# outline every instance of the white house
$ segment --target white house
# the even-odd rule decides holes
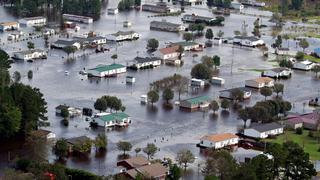
[[[29,50],[16,52],[13,53],[13,57],[14,59],[25,60],[42,59],[46,59],[47,57],[47,52],[39,49],[33,49]]]
[[[130,61],[129,61],[127,66],[130,67],[134,67],[138,69],[140,69],[146,67],[152,66],[153,67],[160,66],[161,64],[161,59],[156,57],[135,57],[134,60]]]
[[[205,83],[204,81],[200,79],[192,78],[190,81],[190,85],[193,87],[202,87],[206,84]]]
[[[122,112],[119,112],[115,113],[100,113],[95,115],[92,119],[92,121],[97,123],[99,127],[100,126],[105,127],[105,128],[110,127],[118,126],[123,127],[128,126],[131,122],[129,115],[126,114]]]
[[[101,77],[105,77],[116,76],[118,74],[124,73],[128,70],[126,70],[126,66],[124,66],[120,64],[113,64],[109,65],[99,65],[96,67],[88,70],[88,75],[90,76]]]
[[[284,128],[282,125],[272,122],[274,123],[269,123],[257,125],[250,128],[248,128],[244,129],[244,135],[247,136],[257,138],[262,138],[262,139],[266,138],[271,135],[272,136],[281,134],[284,132]]]
[[[42,35],[48,35],[48,36],[56,34],[55,33],[55,29],[48,28],[44,28],[46,29],[43,29],[42,33],[44,34]]]
[[[79,42],[75,40],[68,40],[60,39],[51,44],[51,47],[59,49],[63,49],[65,47],[69,46],[73,46],[77,48],[78,49],[80,49],[81,45],[80,42]]]
[[[216,77],[212,77],[211,79],[211,83],[217,85],[223,85],[225,82],[226,81],[222,78]]]
[[[159,2],[155,4],[143,4],[142,7],[142,11],[154,12],[155,13],[166,13],[173,12],[174,10],[168,6],[167,5],[165,2]]]
[[[115,41],[117,42],[131,40],[136,40],[140,38],[140,34],[134,31],[118,31],[117,33],[106,35],[106,39],[109,41]]]
[[[233,96],[233,92],[236,92],[234,91],[239,90],[243,92],[243,99],[249,99],[251,97],[251,93],[252,91],[248,88],[242,87],[238,87],[240,88],[235,88],[223,90],[219,92],[219,97],[222,98],[231,99],[235,98]]]
[[[213,38],[213,44],[218,45],[222,44],[222,38]]]
[[[314,63],[308,60],[304,60],[306,61],[297,61],[297,62],[293,64],[293,69],[302,70],[308,71],[312,69],[314,65]]]
[[[182,17],[182,21],[187,22],[193,23],[197,22],[201,22],[209,24],[215,21],[215,19],[211,17],[200,16],[193,14],[186,14]]]
[[[69,113],[69,117],[71,117],[80,116],[82,113],[81,109],[78,108],[65,105],[60,105],[55,108],[56,112],[56,115],[61,115],[63,109],[67,109]]]
[[[274,80],[272,78],[266,77],[261,77],[259,78],[247,80],[245,82],[245,86],[248,87],[257,88],[259,89],[263,87],[273,87],[274,85]]]
[[[275,50],[275,54],[279,55],[288,56],[295,56],[297,53],[297,51],[290,50],[289,48],[276,48]]]
[[[46,25],[47,21],[47,19],[46,18],[42,16],[37,16],[39,17],[32,17],[24,18],[19,20],[20,25],[29,27],[34,26],[42,26]]]
[[[185,52],[186,51],[197,50],[201,48],[201,45],[198,43],[191,41],[183,41],[179,42],[172,43],[168,46],[181,46]]]
[[[292,72],[292,70],[288,68],[282,67],[278,68],[274,68],[269,70],[264,71],[262,74],[262,76],[274,78],[283,78],[281,77],[287,78],[291,76]]]
[[[119,12],[118,8],[108,8],[107,11],[108,14],[111,15],[115,15],[119,13]]]
[[[0,31],[5,31],[14,30],[18,30],[19,28],[20,27],[18,22],[3,22],[1,23],[0,24]]]
[[[151,21],[150,24],[150,29],[164,31],[172,32],[176,32],[185,31],[186,27],[182,24],[178,24],[165,21],[167,20],[163,20],[161,21]]]
[[[73,39],[79,42],[81,42],[81,44],[90,45],[102,45],[107,43],[107,41],[105,37],[98,36],[94,37],[89,37],[85,38],[81,37],[76,37]]]
[[[233,134],[229,133],[221,133],[223,134],[218,134],[206,135],[201,138],[199,143],[198,146],[204,148],[210,148],[219,149],[224,147],[237,145],[239,141],[239,137]]]
[[[168,47],[159,49],[154,53],[155,57],[158,57],[163,60],[176,59],[178,59],[180,53],[178,52],[179,46],[170,46],[172,47]]]
[[[244,46],[252,47],[263,46],[265,44],[263,40],[258,38],[254,36],[235,36],[233,40],[233,41],[234,44],[238,44]]]
[[[135,83],[136,79],[135,77],[131,76],[126,76],[126,83],[132,84]]]
[[[80,16],[71,14],[63,14],[63,19],[69,21],[73,21],[81,23],[89,24],[93,23],[93,18],[84,16]]]

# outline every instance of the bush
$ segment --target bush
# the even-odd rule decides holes
[[[320,146],[318,149],[318,152],[320,152]]]
[[[314,133],[311,131],[309,131],[308,136],[310,137],[314,137]]]
[[[61,123],[65,126],[68,126],[69,125],[69,121],[67,119],[63,119],[62,121],[61,119]]]
[[[296,129],[295,132],[295,133],[299,135],[303,134],[303,129],[300,127]]]
[[[30,160],[26,159],[20,159],[16,161],[16,168],[19,170],[23,171],[27,171],[27,168],[30,166],[31,162]]]

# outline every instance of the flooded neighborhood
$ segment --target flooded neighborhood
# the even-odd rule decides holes
[[[7,168],[16,169],[24,173],[33,173],[32,179],[38,178],[30,169],[19,169],[19,164],[15,165],[16,161],[33,157],[40,157],[50,164],[60,163],[69,168],[84,170],[100,177],[117,179],[116,175],[120,174],[126,179],[237,179],[241,174],[225,174],[218,168],[237,169],[233,172],[246,174],[245,163],[253,162],[254,157],[264,156],[272,164],[276,157],[269,148],[278,143],[285,149],[288,142],[293,142],[309,156],[307,160],[295,161],[299,164],[310,164],[307,175],[296,178],[301,179],[312,179],[320,169],[319,162],[320,158],[318,137],[320,116],[318,99],[320,95],[320,80],[318,74],[320,70],[320,22],[319,15],[310,16],[315,20],[304,21],[297,18],[275,18],[279,13],[272,12],[273,2],[260,3],[253,1],[232,2],[229,8],[212,5],[208,6],[209,0],[164,1],[150,0],[143,1],[130,10],[122,9],[126,0],[101,1],[101,12],[98,17],[69,13],[63,8],[62,12],[46,11],[40,17],[18,15],[13,12],[9,1],[1,1],[0,12],[1,22],[0,49],[8,54],[12,63],[9,71],[12,81],[8,86],[14,86],[17,82],[39,89],[46,103],[46,123],[37,125],[34,131],[42,130],[48,140],[41,144],[31,135],[31,140],[15,137],[12,141],[0,140],[4,143],[0,149],[0,177],[10,179]],[[242,176],[242,179],[285,179],[302,173],[298,171],[291,176],[280,166],[274,171],[279,173],[267,178]],[[219,153],[226,153],[235,159],[235,167],[216,167],[213,163],[223,163],[223,157],[218,157]],[[93,141],[85,155],[77,155],[75,147],[80,142]],[[62,137],[68,144],[68,156],[57,156],[58,143]],[[97,153],[97,138],[101,136],[105,137],[107,141],[103,153]],[[63,179],[49,169],[47,179]],[[66,179],[84,179],[66,171]],[[17,99],[18,90],[12,90],[13,101]],[[179,168],[180,177],[175,176],[174,164]],[[222,160],[218,162],[210,162],[210,158]],[[6,119],[1,117],[0,123],[6,124]],[[270,104],[274,105],[270,111],[266,110]],[[307,7],[308,0],[301,0]],[[7,127],[0,126],[0,133]],[[296,4],[289,4],[289,9]],[[307,45],[300,42],[306,41]],[[218,170],[212,170],[215,166]]]

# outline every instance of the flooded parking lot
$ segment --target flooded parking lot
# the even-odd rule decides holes
[[[10,72],[18,71],[23,75],[22,82],[40,89],[48,103],[48,118],[51,126],[46,129],[53,131],[59,138],[63,137],[67,138],[84,135],[94,138],[98,133],[105,133],[108,138],[108,150],[105,157],[96,157],[93,151],[89,160],[81,161],[70,157],[67,162],[67,166],[88,170],[101,175],[116,173],[116,163],[119,152],[116,147],[116,143],[121,140],[130,141],[134,147],[145,147],[147,143],[155,143],[160,149],[155,158],[169,157],[174,159],[178,151],[185,148],[190,149],[198,158],[192,166],[196,177],[197,164],[203,162],[196,144],[201,136],[209,133],[230,132],[235,133],[239,127],[243,125],[234,112],[226,113],[219,113],[215,118],[209,113],[197,112],[191,113],[180,111],[178,107],[168,110],[163,108],[161,100],[152,107],[139,104],[140,96],[149,90],[149,84],[156,80],[175,74],[175,73],[190,77],[191,68],[200,61],[201,56],[206,55],[210,56],[217,55],[221,57],[221,65],[219,75],[227,81],[224,87],[212,86],[207,90],[194,94],[190,92],[182,95],[182,99],[199,95],[207,95],[213,99],[218,99],[219,91],[228,88],[244,86],[244,80],[259,77],[261,73],[251,69],[271,69],[276,64],[262,57],[262,52],[257,49],[233,47],[232,45],[224,44],[207,48],[202,52],[198,52],[198,57],[193,61],[192,52],[186,52],[184,59],[184,65],[180,67],[163,66],[150,70],[130,71],[115,78],[89,79],[78,74],[84,68],[92,68],[99,64],[109,64],[113,62],[110,56],[114,54],[119,54],[116,62],[125,65],[127,61],[132,60],[136,55],[145,56],[149,55],[146,51],[147,40],[154,37],[160,41],[160,47],[164,47],[168,42],[182,41],[182,35],[149,30],[149,22],[155,19],[160,20],[164,18],[170,22],[181,22],[181,16],[149,18],[152,13],[132,11],[112,16],[103,14],[99,20],[88,26],[81,24],[81,32],[93,30],[103,35],[109,34],[125,28],[121,27],[124,20],[129,20],[134,24],[130,29],[142,34],[141,38],[136,41],[106,45],[112,49],[108,52],[81,57],[73,61],[67,61],[65,53],[60,50],[50,50],[48,59],[37,61],[33,63],[17,62],[12,65]],[[131,116],[132,123],[128,128],[108,131],[103,129],[93,130],[89,129],[89,122],[85,121],[85,117],[71,118],[69,127],[65,127],[60,124],[61,117],[55,116],[55,107],[62,104],[78,107],[86,107],[93,108],[94,101],[103,95],[110,95],[119,97],[126,107],[126,113]],[[303,108],[303,103],[308,101],[312,97],[318,95],[320,91],[320,81],[314,79],[314,75],[310,72],[294,71],[292,78],[287,80],[280,80],[285,86],[284,98],[294,103],[293,112],[309,111],[308,107]],[[256,17],[237,14],[233,14],[225,19],[225,27],[212,27],[215,34],[220,30],[224,31],[226,37],[232,37],[235,30],[240,30],[244,19],[249,26],[248,33],[252,30],[253,23]],[[2,48],[11,53],[20,48],[26,49],[26,42],[7,44]],[[200,15],[213,16],[211,12],[203,8],[186,8],[186,13],[196,13]],[[258,92],[254,92],[250,100],[243,104],[249,106],[264,98]],[[126,85],[125,80],[126,75],[137,77],[134,85]],[[0,15],[2,19],[15,20],[12,16],[8,14],[1,8]],[[33,40],[38,48],[43,48],[44,44],[43,37]],[[29,70],[33,70],[34,76],[32,80],[28,80],[26,75]],[[261,36],[269,44],[272,40],[271,36]],[[49,153],[49,160],[54,161],[55,157]],[[6,39],[6,32],[0,35],[1,39]],[[205,42],[204,37],[195,40],[199,42]],[[263,18],[263,22],[269,25],[268,18]],[[53,42],[59,37],[53,37],[48,41]],[[116,2],[110,2],[109,7],[115,6]],[[253,9],[252,13],[265,13]],[[79,56],[83,53],[79,51],[75,56]],[[70,73],[67,77],[65,71]]]

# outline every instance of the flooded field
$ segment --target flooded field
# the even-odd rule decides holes
[[[192,164],[194,177],[198,176],[198,164],[202,164],[202,158],[196,145],[200,137],[209,133],[230,132],[235,133],[239,127],[243,126],[242,121],[237,119],[237,114],[233,112],[227,113],[218,113],[218,116],[212,117],[211,113],[196,112],[190,113],[180,111],[177,106],[170,110],[163,109],[161,100],[152,107],[139,104],[140,96],[148,92],[150,83],[154,81],[177,73],[189,77],[191,69],[195,64],[200,62],[201,56],[206,55],[212,56],[218,54],[221,58],[221,66],[219,76],[226,80],[224,87],[212,86],[207,91],[201,91],[197,94],[188,93],[182,95],[182,99],[203,94],[218,99],[219,91],[228,88],[244,86],[244,80],[259,77],[261,73],[253,69],[272,69],[276,64],[262,57],[262,52],[257,49],[233,47],[228,44],[207,48],[202,52],[197,53],[198,57],[193,61],[192,52],[187,52],[184,58],[184,66],[178,67],[163,66],[150,70],[130,71],[115,78],[88,79],[78,73],[84,68],[92,68],[99,64],[109,64],[113,62],[111,55],[117,53],[119,58],[115,62],[125,65],[127,61],[132,60],[136,55],[143,56],[150,56],[146,51],[147,39],[156,38],[160,43],[159,47],[163,47],[169,42],[182,41],[182,35],[149,30],[149,24],[151,20],[161,20],[163,17],[152,18],[147,17],[154,14],[145,12],[130,11],[113,16],[112,15],[102,14],[100,19],[89,26],[81,24],[81,32],[93,30],[102,35],[113,33],[119,30],[128,29],[122,27],[123,21],[128,20],[134,24],[130,29],[139,32],[143,36],[137,41],[106,45],[112,49],[108,52],[97,54],[93,53],[89,56],[79,57],[74,61],[67,61],[65,53],[59,50],[50,50],[48,59],[37,61],[33,63],[15,62],[9,72],[19,71],[22,75],[22,82],[40,88],[48,104],[48,116],[51,126],[47,128],[55,133],[59,139],[63,137],[67,138],[84,135],[94,138],[98,133],[105,133],[108,138],[108,150],[105,157],[96,157],[93,151],[88,161],[81,161],[70,157],[66,162],[68,166],[87,170],[102,175],[117,173],[116,163],[119,152],[116,147],[116,143],[120,140],[130,141],[134,147],[145,147],[147,143],[155,143],[160,149],[155,158],[169,157],[174,159],[178,151],[185,148],[190,149],[199,158]],[[60,124],[61,117],[55,116],[55,107],[62,104],[78,107],[86,107],[93,108],[94,101],[103,95],[110,95],[119,97],[126,107],[126,113],[131,116],[132,123],[128,128],[108,131],[103,129],[93,130],[89,129],[89,122],[85,121],[85,117],[71,118],[69,127],[65,127]],[[320,91],[320,81],[314,79],[314,73],[308,72],[294,71],[292,78],[288,80],[280,80],[285,86],[284,98],[294,103],[293,112],[309,111],[308,107],[303,108],[303,103],[308,101],[310,97],[318,95]],[[248,32],[252,31],[254,21],[257,17],[247,15],[233,14],[225,19],[225,27],[212,27],[215,34],[220,30],[224,31],[226,37],[233,37],[235,29],[239,31],[244,20],[249,25]],[[21,48],[26,50],[26,42],[13,43],[0,47],[11,53]],[[200,15],[213,16],[208,10],[200,6],[195,8],[186,8],[186,13],[196,13]],[[243,104],[249,106],[264,98],[258,92],[254,92],[250,100]],[[0,16],[2,20],[14,20],[15,18],[8,14],[0,6]],[[132,85],[126,85],[125,80],[126,75],[135,76],[137,82]],[[270,13],[248,8],[247,13],[270,15]],[[181,22],[181,16],[175,17],[164,17],[168,22]],[[44,42],[43,38],[33,40],[38,48],[44,48]],[[269,44],[274,41],[271,36],[266,35],[261,37]],[[33,70],[34,76],[32,80],[28,80],[26,76],[29,70]],[[49,150],[48,155],[49,160],[53,162],[55,158]],[[6,39],[6,32],[0,35],[2,42]],[[263,23],[269,26],[268,18],[262,18]],[[195,40],[199,42],[205,42],[204,37]],[[59,37],[53,37],[48,41],[53,42]],[[116,2],[110,2],[109,7],[115,6]],[[75,56],[80,56],[83,51],[79,51]],[[69,76],[65,75],[64,71],[69,71]],[[176,94],[175,100],[179,99]],[[134,155],[134,151],[129,154]]]

